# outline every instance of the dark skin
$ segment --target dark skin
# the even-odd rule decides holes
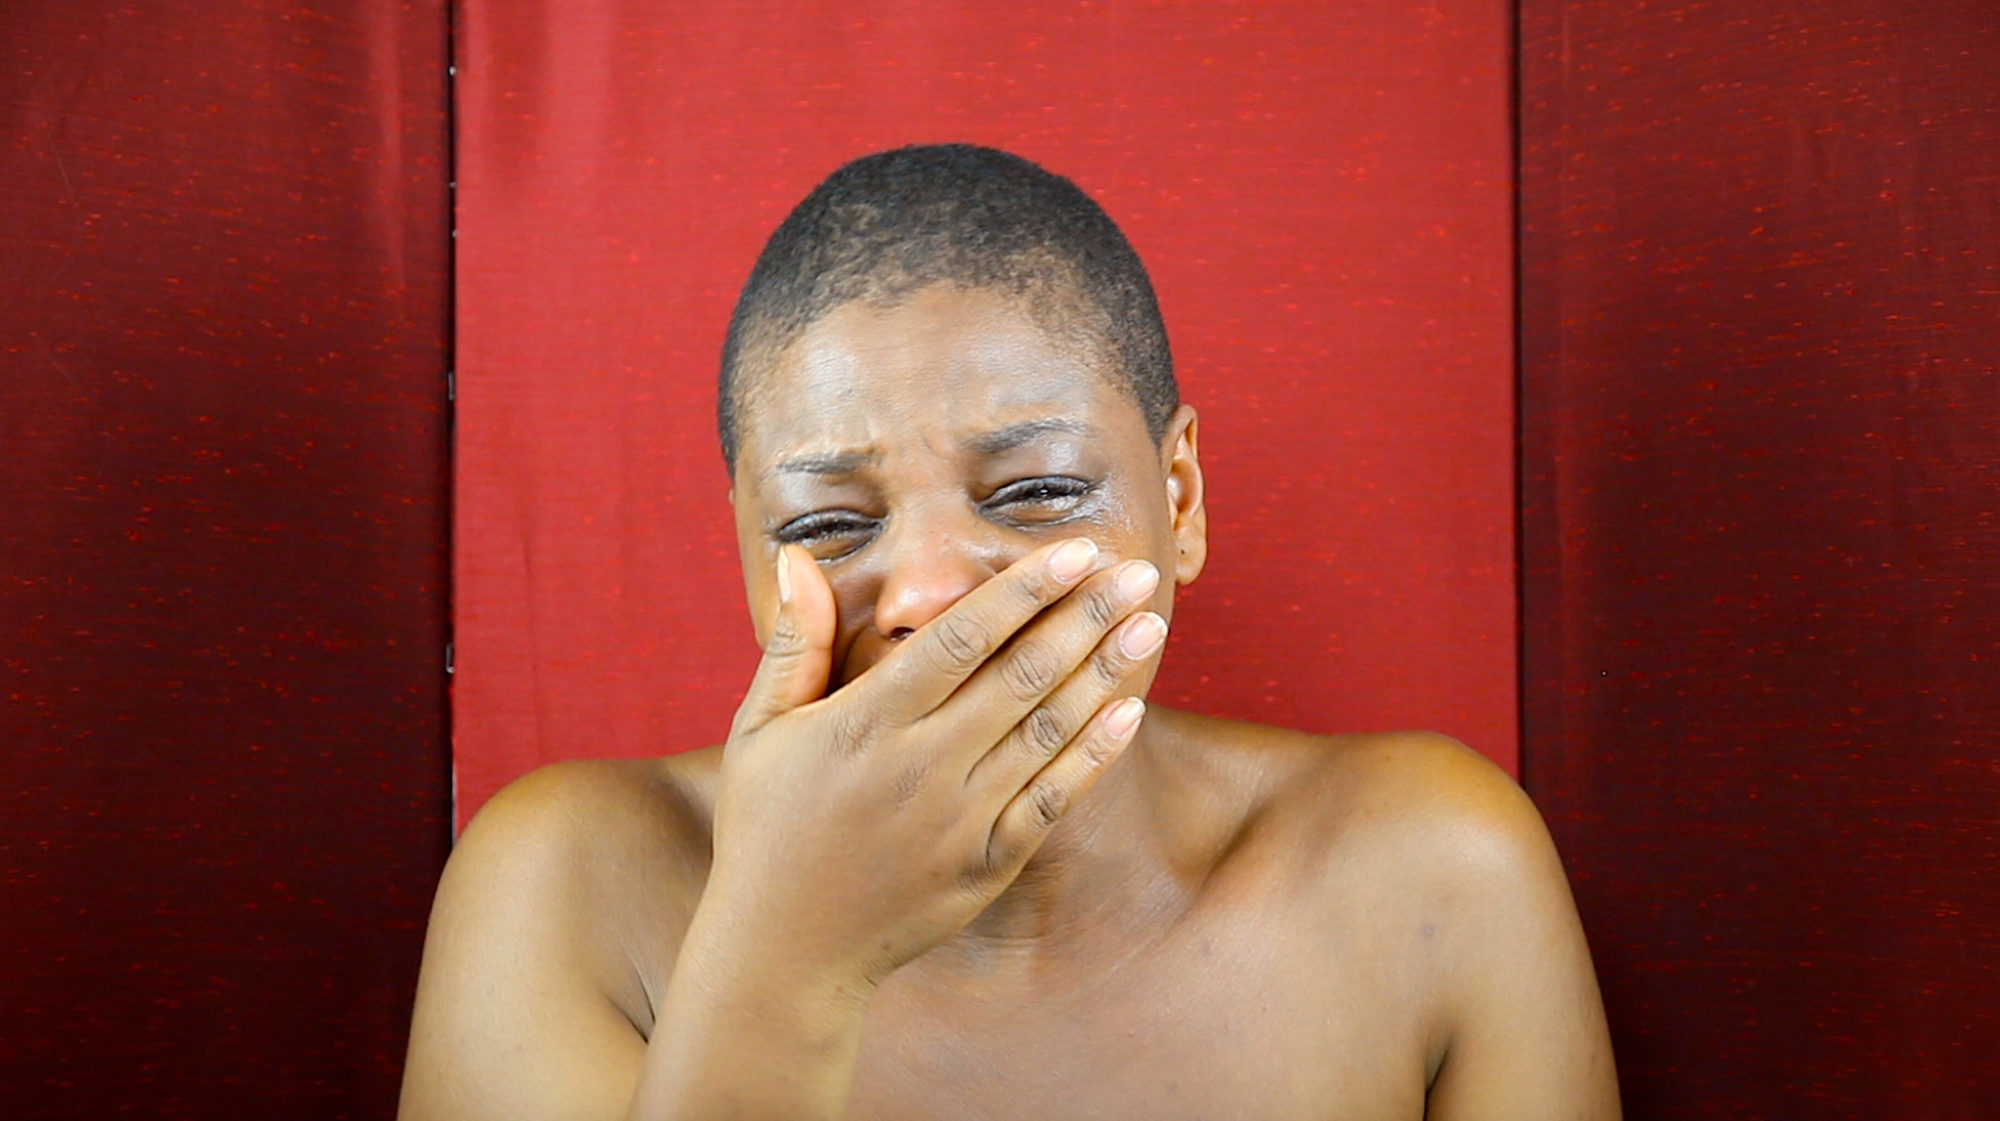
[[[657,759],[564,764],[529,775],[483,809],[451,858],[432,919],[404,1090],[403,1118],[1425,1118],[1616,1118],[1617,1097],[1601,1004],[1566,882],[1538,817],[1513,783],[1470,751],[1431,733],[1319,736],[1144,707],[1176,587],[1198,577],[1207,553],[1196,417],[1183,407],[1159,441],[1104,367],[1001,294],[935,285],[889,308],[852,304],[830,311],[762,371],[747,409],[732,493],[753,620],[767,653],[725,746]]]

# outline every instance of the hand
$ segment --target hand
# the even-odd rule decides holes
[[[834,593],[806,552],[787,546],[779,558],[780,610],[763,658],[725,745],[714,831],[714,862],[700,909],[725,927],[745,969],[803,970],[815,981],[865,991],[969,921],[1012,881],[1053,826],[1132,738],[1144,710],[1137,697],[1116,698],[1134,670],[1160,648],[1166,629],[1159,615],[1139,610],[1157,587],[1158,572],[1142,560],[1103,569],[1094,544],[1076,539],[1030,553],[901,642],[887,657],[831,697],[825,697],[835,625]]]

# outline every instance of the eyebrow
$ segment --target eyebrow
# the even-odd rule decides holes
[[[1086,423],[1069,418],[1052,417],[1019,422],[973,436],[964,443],[968,449],[979,454],[992,455],[1020,448],[1049,433],[1058,432],[1087,437],[1095,436],[1095,429]],[[851,474],[880,458],[874,451],[850,450],[805,454],[785,459],[770,469],[772,475],[838,476]]]
[[[965,443],[968,448],[980,454],[991,455],[1019,448],[1051,432],[1060,432],[1086,437],[1094,436],[1095,430],[1088,424],[1069,418],[1051,417],[1016,423],[974,436]]]
[[[863,451],[840,451],[842,452],[811,453],[782,460],[772,469],[772,473],[778,475],[798,474],[828,476],[851,474],[877,458],[876,453]]]

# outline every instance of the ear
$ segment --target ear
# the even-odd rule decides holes
[[[1175,570],[1176,583],[1183,586],[1190,584],[1198,577],[1205,565],[1207,549],[1207,530],[1204,481],[1198,457],[1198,419],[1193,406],[1182,404],[1170,420],[1161,448],[1172,531],[1178,553]]]

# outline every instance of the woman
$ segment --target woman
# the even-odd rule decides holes
[[[724,349],[719,412],[749,601],[765,654],[725,745],[656,759],[558,764],[517,782],[480,812],[449,863],[431,922],[403,1099],[404,1118],[1616,1117],[1615,1081],[1595,978],[1562,873],[1539,819],[1515,785],[1473,753],[1432,733],[1320,736],[1145,707],[1177,587],[1197,578],[1207,553],[1196,415],[1178,402],[1163,326],[1141,263],[1109,218],[1070,182],[1005,153],[953,144],[882,152],[840,168],[779,226],[745,287]]]

